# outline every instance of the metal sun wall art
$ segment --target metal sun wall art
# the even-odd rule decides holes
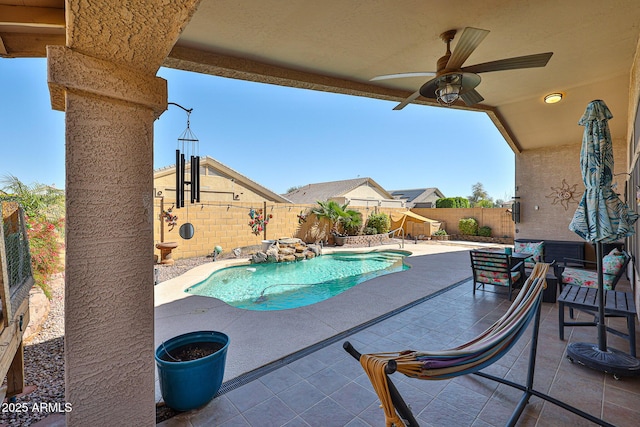
[[[567,184],[565,179],[562,180],[562,185],[558,187],[550,187],[554,192],[544,197],[553,199],[551,203],[553,206],[559,203],[563,206],[565,210],[568,210],[569,203],[578,203],[578,200],[575,199],[576,195],[575,193],[578,183],[571,186]]]

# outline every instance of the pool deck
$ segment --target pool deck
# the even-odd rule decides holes
[[[220,329],[231,336],[225,381],[217,397],[200,409],[179,414],[158,424],[163,427],[263,427],[267,426],[306,427],[371,427],[384,425],[383,414],[369,381],[360,364],[344,352],[341,345],[348,339],[362,353],[408,349],[440,349],[451,348],[476,336],[504,313],[509,304],[504,294],[471,291],[468,247],[417,245],[411,258],[413,269],[373,279],[329,300],[308,307],[271,313],[271,318],[263,317],[267,312],[250,312],[218,305],[215,311],[197,299],[186,317],[178,311],[171,317],[172,299],[167,294],[163,303],[158,300],[157,334],[169,337],[174,334],[203,328]],[[565,356],[567,345],[572,342],[594,342],[594,327],[567,327],[564,342],[558,339],[558,304],[543,302],[534,388],[620,427],[637,426],[639,417],[640,377],[624,378],[617,382],[612,376],[570,363]],[[505,426],[521,395],[513,389],[472,375],[441,381],[420,381],[394,373],[393,379],[422,426],[442,427],[457,426]],[[537,397],[532,397],[517,425],[566,427],[595,425]],[[505,356],[485,369],[489,373],[521,383],[526,379],[532,325]],[[609,334],[608,345],[627,352],[628,341]],[[624,330],[624,318],[608,318],[608,325]],[[395,309],[411,298],[410,308],[402,311]],[[630,291],[630,283],[625,279],[619,290]],[[184,276],[172,286],[187,287]],[[188,308],[181,298],[175,302],[177,307]],[[590,316],[581,313],[577,320],[589,320]],[[640,341],[640,328],[636,328],[636,339]],[[169,293],[170,287],[156,291]],[[219,312],[215,317],[206,310]]]
[[[188,294],[183,290],[207,278],[215,270],[241,263],[247,263],[246,259],[225,260],[201,265],[176,278],[155,285],[155,347],[176,335],[199,330],[214,330],[224,332],[230,339],[224,378],[225,382],[362,324],[443,289],[470,277],[469,258],[468,252],[472,245],[467,244],[407,243],[403,249],[413,254],[405,261],[412,267],[408,270],[379,277],[356,286],[333,298],[311,305],[294,309],[278,311],[252,311],[232,307],[218,299]],[[385,245],[368,248],[325,248],[324,253],[336,251],[360,251],[400,249],[398,245]],[[156,400],[160,401],[159,383],[156,379]]]

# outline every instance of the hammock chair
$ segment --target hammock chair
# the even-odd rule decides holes
[[[600,425],[610,427],[615,426],[532,388],[534,376],[542,292],[546,285],[545,277],[550,264],[537,263],[530,276],[505,314],[490,327],[476,338],[450,350],[424,352],[414,351],[406,351],[391,353],[359,354],[347,340],[342,347],[354,357],[359,360],[380,400],[385,416],[387,427],[418,426],[417,422],[388,375],[397,371],[409,377],[426,380],[443,380],[472,373],[523,391],[522,396],[507,425],[514,426],[532,395],[539,397]],[[524,332],[533,319],[533,334],[530,351],[528,372],[526,384],[520,384],[479,371],[495,362],[508,352]]]

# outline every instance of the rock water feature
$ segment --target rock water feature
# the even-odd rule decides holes
[[[296,238],[288,238],[276,240],[264,251],[259,251],[251,257],[251,263],[264,263],[287,262],[304,260],[313,258],[321,254],[321,246],[314,244],[308,245],[301,240]]]

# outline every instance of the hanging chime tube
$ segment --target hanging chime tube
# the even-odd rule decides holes
[[[181,167],[182,166],[181,161],[181,154],[179,148],[176,151],[176,208],[180,208],[183,204],[183,195],[184,197],[183,188],[183,171]]]

